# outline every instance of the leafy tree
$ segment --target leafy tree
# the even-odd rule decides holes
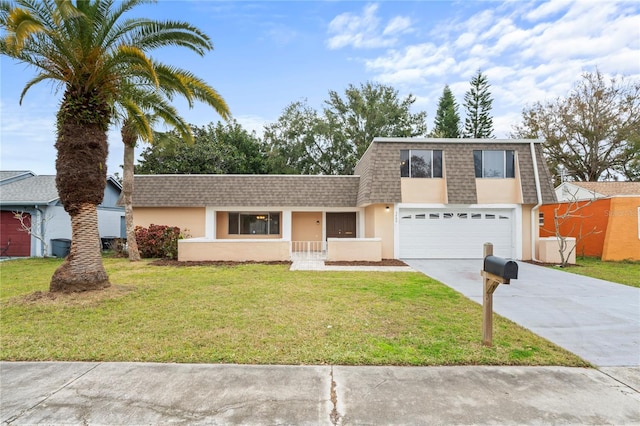
[[[447,138],[460,138],[460,117],[458,111],[458,106],[453,94],[448,85],[445,85],[442,96],[440,97],[436,113],[434,124],[434,128],[431,133],[432,137]]]
[[[374,137],[410,137],[426,135],[426,112],[411,113],[410,109],[416,98],[411,94],[402,99],[394,88],[376,83],[368,82],[357,87],[350,84],[342,98],[336,91],[329,91],[329,99],[325,101],[323,111],[319,112],[307,105],[306,101],[294,102],[287,107],[276,123],[266,126],[264,139],[269,148],[269,160],[273,170],[282,173],[295,173],[350,174],[358,160],[366,150]]]
[[[346,138],[345,134],[339,130],[332,117],[324,117],[307,105],[306,101],[298,101],[287,106],[277,122],[265,127],[264,137],[268,151],[268,160],[269,168],[273,173],[286,174],[342,174],[347,173],[348,164],[354,163],[354,151],[353,147]]]
[[[32,66],[37,70],[36,76],[27,83],[20,97],[20,103],[26,92],[37,83],[52,79],[65,89],[57,116],[56,163],[56,183],[62,204],[71,217],[72,239],[70,254],[55,272],[50,283],[50,291],[80,291],[104,288],[110,285],[101,257],[96,206],[102,202],[106,181],[107,131],[113,117],[113,106],[121,94],[122,87],[135,75],[146,74],[157,80],[156,72],[147,51],[164,46],[184,46],[201,53],[211,49],[211,42],[206,35],[187,23],[175,21],[156,21],[144,18],[125,19],[126,13],[147,0],[125,0],[118,2],[107,0],[80,0],[74,1],[49,0],[0,2],[0,53]]]
[[[515,137],[536,137],[545,140],[544,149],[545,155],[556,178],[556,183],[560,183],[561,169],[571,180],[584,181],[594,181],[615,178],[618,173],[630,180],[638,180],[640,175],[640,81],[612,78],[607,80],[599,70],[592,73],[585,73],[566,97],[543,103],[539,102],[523,110],[523,122],[515,128]]]
[[[134,186],[134,149],[139,139],[149,143],[153,143],[153,132],[150,126],[159,119],[174,127],[184,141],[188,143],[193,143],[193,137],[190,126],[184,120],[168,102],[175,94],[179,94],[186,98],[192,107],[194,100],[200,100],[212,106],[224,119],[228,119],[229,109],[222,97],[212,88],[203,81],[186,71],[160,64],[154,64],[157,77],[157,83],[152,75],[142,74],[138,76],[133,76],[131,81],[126,84],[118,101],[118,105],[122,108],[124,118],[121,130],[121,134],[124,147],[123,202],[125,210],[125,219],[127,239],[127,250],[130,261],[140,261],[140,257],[134,225],[132,198]],[[152,112],[151,116],[145,112]]]
[[[250,133],[234,120],[225,124],[218,122],[215,126],[212,122],[203,127],[192,126],[194,144],[185,144],[177,132],[156,133],[153,145],[143,150],[139,163],[135,168],[136,173],[141,174],[254,174],[267,173],[266,158],[261,142],[255,133]]]
[[[466,114],[463,136],[465,138],[493,138],[493,122],[491,114],[492,104],[493,100],[489,91],[490,86],[487,78],[479,69],[476,75],[474,75],[470,81],[470,88],[466,93],[464,99],[464,106]]]

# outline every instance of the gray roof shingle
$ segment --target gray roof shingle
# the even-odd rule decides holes
[[[136,175],[134,179],[133,206],[138,207],[195,207],[208,206],[267,207],[271,206],[286,207],[315,207],[319,206],[336,207],[355,207],[360,179],[356,176],[342,176],[282,175]]]
[[[48,204],[59,199],[55,181],[55,176],[47,175],[42,175],[38,176],[33,176],[0,185],[0,204],[15,204],[19,205],[40,204]]]

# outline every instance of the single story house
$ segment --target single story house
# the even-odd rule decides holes
[[[397,138],[375,138],[357,164],[354,174],[346,176],[312,175],[136,175],[133,201],[135,225],[147,226],[151,224],[178,226],[191,236],[179,242],[179,261],[211,260],[288,260],[302,256],[316,256],[329,260],[379,260],[383,258],[482,258],[484,242],[493,242],[495,255],[516,259],[535,259],[538,235],[537,210],[541,204],[556,201],[548,169],[542,155],[540,140]]]
[[[30,171],[0,171],[0,247],[9,249],[2,253],[5,256],[17,257],[24,256],[52,256],[53,245],[51,240],[71,240],[71,222],[70,217],[60,202],[55,182],[55,175],[37,175]],[[124,209],[116,204],[122,189],[119,182],[113,177],[108,177],[103,203],[98,206],[99,234],[103,238],[124,237]],[[15,217],[14,212],[22,212],[26,226],[36,226],[34,233],[44,237],[47,247],[37,238],[20,229],[20,223]]]
[[[540,237],[549,237],[555,235],[554,215],[556,210],[562,215],[569,208],[581,208],[564,221],[559,228],[561,235],[577,238],[576,253],[580,255],[599,257],[603,260],[640,260],[640,182],[564,182],[556,188],[558,203],[546,204],[540,207]],[[586,238],[579,237],[589,234]]]

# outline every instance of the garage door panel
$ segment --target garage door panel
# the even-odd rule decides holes
[[[400,258],[482,258],[483,243],[490,242],[494,245],[494,254],[504,257],[512,257],[513,245],[513,212],[509,210],[460,210],[446,209],[440,210],[418,209],[400,209]]]

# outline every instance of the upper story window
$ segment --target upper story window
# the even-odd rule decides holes
[[[228,217],[229,227],[227,232],[231,235],[235,234],[244,235],[276,235],[280,233],[279,225],[280,219],[280,213],[276,212],[262,213],[247,213],[229,212]]]
[[[442,178],[442,150],[400,150],[401,173],[401,177],[424,178]]]
[[[515,178],[515,156],[513,150],[474,150],[475,178]]]

